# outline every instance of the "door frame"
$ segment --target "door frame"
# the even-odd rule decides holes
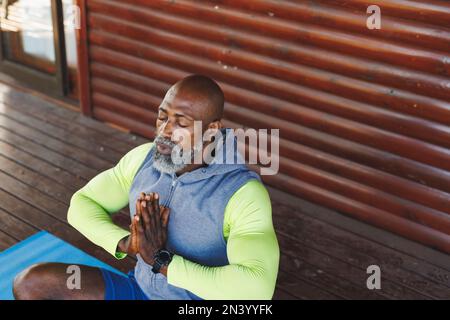
[[[6,59],[3,50],[4,39],[3,36],[4,31],[0,29],[0,71],[13,77],[20,82],[25,83],[34,89],[49,95],[60,97],[65,97],[68,92],[68,73],[66,61],[64,28],[62,0],[51,0],[53,35],[53,40],[55,51],[55,63],[56,71],[55,75],[50,75],[22,64]],[[2,0],[2,7],[6,10],[9,0]]]

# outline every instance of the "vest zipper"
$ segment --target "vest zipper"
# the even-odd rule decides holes
[[[178,181],[178,179],[177,178],[173,178],[171,185],[170,192],[169,190],[169,195],[165,205],[163,206],[168,207],[171,201],[173,194],[175,188]]]

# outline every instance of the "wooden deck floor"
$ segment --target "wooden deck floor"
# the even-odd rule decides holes
[[[115,164],[121,156],[133,147],[148,141],[120,131],[30,93],[0,83],[0,250],[7,248],[40,230],[44,229],[123,271],[130,269],[135,261],[129,258],[123,261],[117,261],[104,251],[92,244],[66,223],[66,214],[71,195],[99,172]],[[272,197],[274,220],[282,253],[275,299],[450,299],[450,260],[448,256],[423,247],[328,210],[269,188]],[[366,287],[366,268],[373,263],[381,267],[381,290],[370,291]],[[127,225],[127,209],[115,219],[118,223]]]

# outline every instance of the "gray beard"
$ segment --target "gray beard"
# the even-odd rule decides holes
[[[153,167],[157,170],[163,173],[167,173],[171,175],[187,167],[188,164],[181,163],[177,164],[174,163],[171,158],[171,155],[164,155],[155,150],[155,153],[153,159]]]
[[[204,143],[200,140],[190,151],[184,154],[182,149],[177,145],[173,146],[172,154],[168,155],[161,154],[155,146],[155,152],[153,158],[153,167],[157,170],[162,173],[167,173],[172,175],[186,168],[188,165],[193,163],[195,153],[200,151],[203,144]],[[155,142],[156,142],[160,139],[156,137]]]

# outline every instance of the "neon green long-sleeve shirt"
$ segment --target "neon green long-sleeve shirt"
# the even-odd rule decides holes
[[[279,257],[279,248],[272,221],[272,213],[269,195],[262,183],[256,180],[250,180],[235,192],[228,202],[224,214],[223,235],[226,241],[229,265],[218,267],[201,266],[178,255],[174,256],[168,267],[167,280],[169,284],[186,289],[204,299],[271,299],[273,295],[278,271]],[[112,223],[111,215],[129,204],[128,196],[134,177],[154,143],[146,143],[131,150],[112,168],[100,173],[73,195],[68,212],[68,222],[90,240],[119,259],[124,258],[125,254],[117,251],[118,242],[131,233]]]

